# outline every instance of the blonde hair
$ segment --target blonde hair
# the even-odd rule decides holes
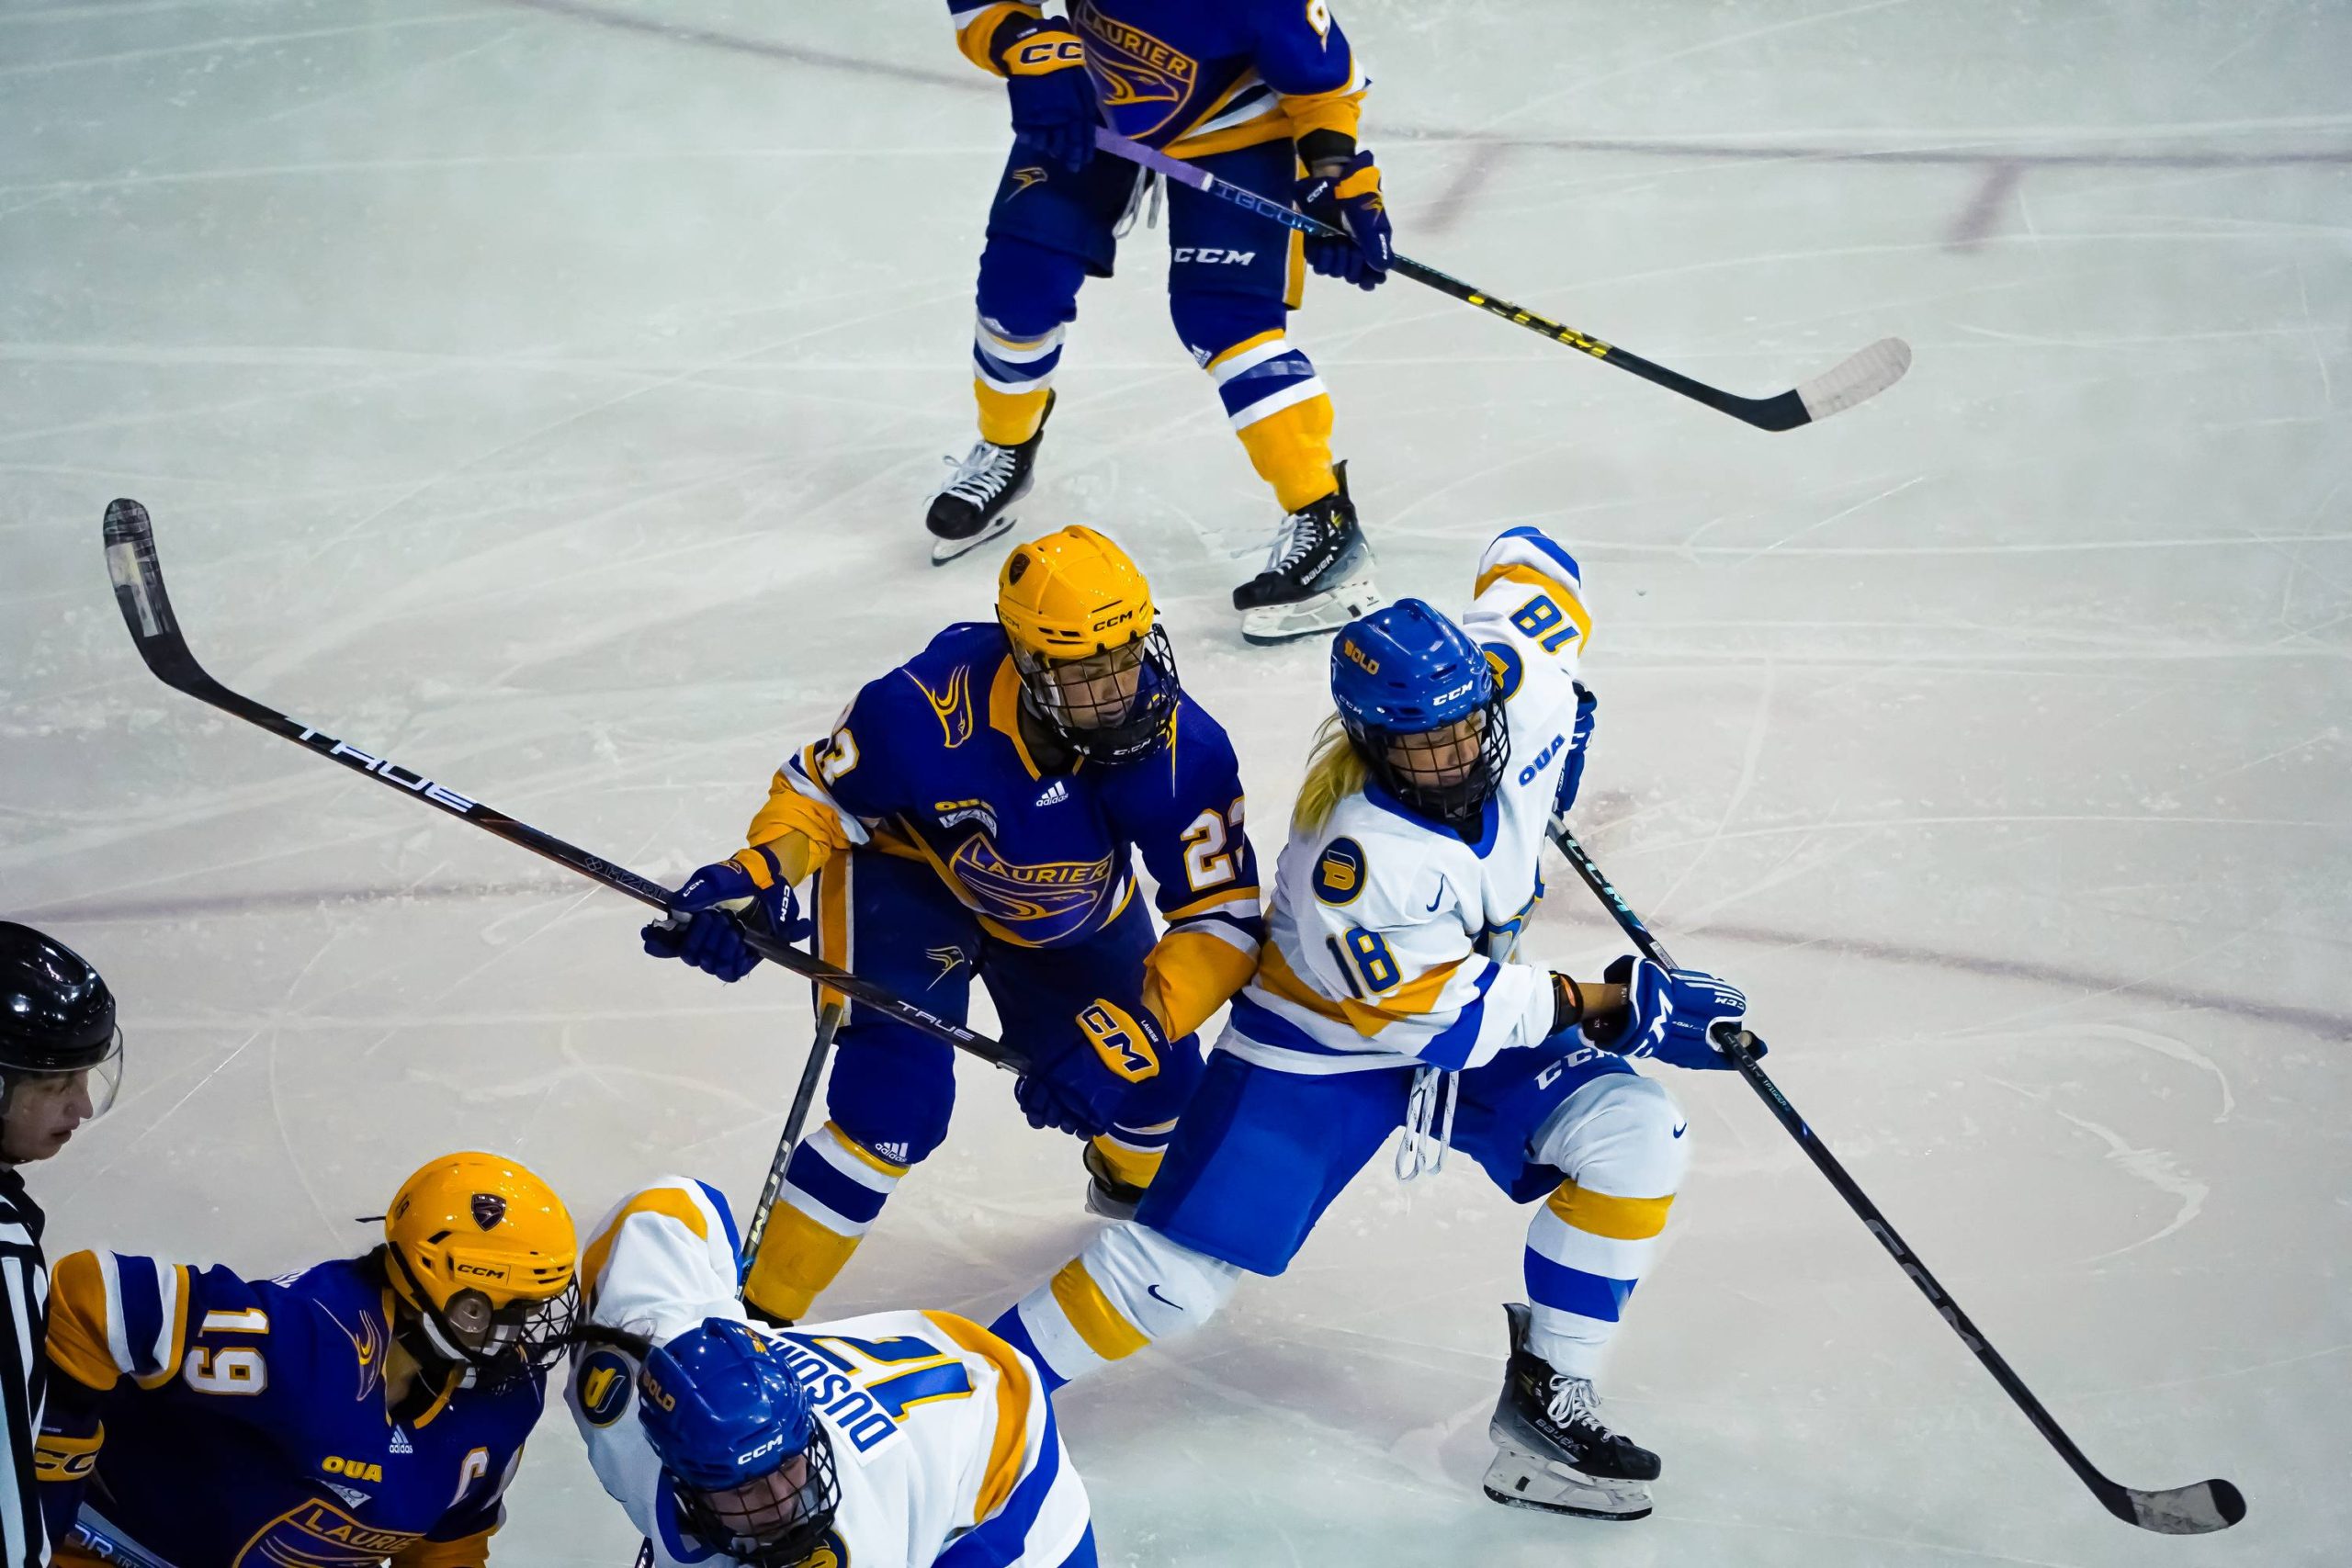
[[[1328,716],[1317,729],[1303,783],[1292,813],[1294,829],[1318,832],[1340,801],[1363,790],[1369,777],[1368,766],[1348,735],[1338,714]]]

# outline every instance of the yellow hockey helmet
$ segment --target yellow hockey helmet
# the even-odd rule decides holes
[[[1181,692],[1171,648],[1158,618],[1148,582],[1131,558],[1111,539],[1090,527],[1072,525],[1013,549],[1000,573],[997,606],[1030,711],[1068,749],[1092,761],[1119,761],[1148,754],[1165,742]]]
[[[459,1152],[431,1160],[405,1180],[384,1218],[387,1271],[392,1289],[421,1325],[424,1345],[435,1359],[477,1370],[534,1371],[549,1363],[563,1347],[576,1297],[577,1237],[569,1212],[548,1184],[518,1162],[489,1152]]]

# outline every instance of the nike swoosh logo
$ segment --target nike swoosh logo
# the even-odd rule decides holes
[[[1426,907],[1425,912],[1435,912],[1442,902],[1447,889],[1446,879],[1442,876],[1439,888],[1430,905]]]
[[[1672,1137],[1679,1139],[1684,1135],[1688,1129],[1687,1122],[1677,1126],[1672,1133]]]
[[[1183,1311],[1182,1306],[1161,1293],[1159,1285],[1155,1282],[1148,1285],[1148,1294],[1180,1313]]]

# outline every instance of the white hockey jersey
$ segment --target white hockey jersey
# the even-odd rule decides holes
[[[827,1547],[834,1562],[862,1568],[1059,1567],[1091,1540],[1089,1500],[1061,1443],[1038,1371],[1024,1356],[975,1323],[945,1312],[899,1311],[780,1331],[752,1325],[776,1345],[789,1368],[809,1389],[835,1455],[842,1501]],[[736,1294],[737,1247],[731,1216],[716,1190],[685,1178],[667,1178],[624,1199],[596,1227],[581,1260],[584,1311],[591,1322],[642,1334],[658,1345],[713,1316],[744,1320]],[[682,1536],[669,1486],[637,1415],[637,1359],[616,1347],[575,1348],[565,1393],[601,1483],[653,1545],[655,1564],[725,1568],[736,1562]]]
[[[1548,971],[1512,962],[1521,928],[1542,895],[1540,859],[1577,718],[1576,671],[1590,626],[1575,558],[1536,529],[1522,525],[1496,537],[1481,558],[1472,605],[1457,623],[1483,649],[1505,697],[1510,750],[1504,779],[1476,843],[1411,815],[1374,784],[1340,802],[1320,829],[1294,831],[1280,858],[1260,970],[1235,1004],[1219,1047],[1272,1068],[1317,1075],[1417,1065],[1458,1071],[1484,1065],[1505,1048],[1536,1044],[1549,1033],[1555,1009]]]

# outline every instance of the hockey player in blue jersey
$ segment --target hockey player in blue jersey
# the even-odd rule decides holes
[[[758,962],[720,905],[787,934],[799,921],[794,885],[812,874],[820,954],[943,1016],[962,1021],[975,975],[989,988],[1007,1043],[1029,1064],[1014,1092],[1030,1121],[1088,1137],[1089,1207],[1123,1215],[1148,1183],[1200,1069],[1196,1031],[1250,977],[1262,926],[1234,750],[1217,723],[1183,690],[1146,579],[1118,547],[1095,530],[1073,526],[1014,549],[1000,574],[996,621],[952,626],[906,664],[865,685],[830,734],[786,760],[739,852],[690,876],[676,902],[693,919],[645,927],[646,950],[734,980]],[[951,1047],[888,1017],[850,1006],[827,1087],[828,1122],[797,1147],[746,1284],[746,1301],[770,1319],[797,1320],[844,1266],[900,1179],[946,1137],[956,1089]],[[1157,937],[1137,896],[1136,856],[1152,877],[1166,931]]]
[[[53,1277],[48,1338],[50,1403],[38,1460],[45,1513],[60,1562],[118,1568],[482,1568],[525,1439],[541,1412],[547,1374],[572,1326],[576,1237],[560,1200],[529,1170],[497,1156],[466,1152],[433,1160],[404,1182],[384,1221],[384,1243],[372,1252],[270,1280],[247,1280],[228,1269],[85,1250],[61,1259]]]
[[[1064,341],[1084,280],[1111,275],[1117,242],[1145,190],[1136,164],[1094,152],[1097,123],[1250,189],[1294,197],[1304,209],[1351,234],[1353,240],[1306,242],[1261,218],[1185,186],[1169,187],[1170,310],[1179,338],[1214,382],[1230,425],[1286,515],[1264,570],[1232,595],[1250,641],[1276,642],[1332,627],[1380,602],[1343,467],[1332,460],[1333,406],[1310,360],[1286,335],[1287,314],[1303,301],[1303,260],[1317,271],[1372,288],[1384,278],[1394,248],[1377,165],[1356,141],[1367,80],[1326,0],[1069,0],[1066,20],[1026,0],[947,0],[962,52],[977,66],[1006,79],[1014,141],[990,209],[978,274],[973,363],[980,438],[930,504],[935,559],[951,558],[1009,526],[1031,481]]]
[[[1335,708],[1311,761],[1278,869],[1259,971],[1240,996],[1162,1170],[1133,1222],[1113,1226],[992,1326],[1064,1380],[1207,1320],[1244,1272],[1282,1274],[1331,1201],[1400,1123],[1397,1173],[1406,1180],[1442,1162],[1449,1145],[1474,1158],[1515,1202],[1535,1202],[1523,1256],[1526,1301],[1508,1306],[1511,1346],[1485,1490],[1504,1504],[1615,1519],[1645,1516],[1659,1459],[1602,1424],[1592,1382],[1636,1283],[1654,1255],[1687,1159],[1686,1125],[1663,1086],[1633,1069],[1635,1057],[1691,1068],[1730,1067],[1713,1035],[1745,1010],[1741,993],[1709,976],[1625,956],[1585,982],[1517,960],[1520,934],[1542,893],[1540,865],[1550,816],[1573,803],[1594,709],[1576,671],[1589,626],[1574,558],[1535,529],[1519,526],[1495,539],[1481,560],[1471,607],[1459,625],[1418,599],[1404,599],[1343,628],[1329,659]]]

